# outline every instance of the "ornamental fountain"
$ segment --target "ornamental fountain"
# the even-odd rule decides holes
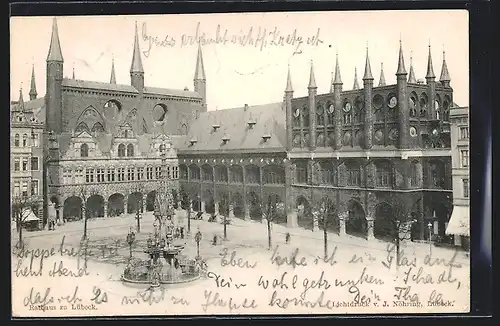
[[[162,284],[174,284],[191,282],[199,279],[206,269],[206,265],[199,255],[193,259],[181,254],[185,246],[183,243],[179,243],[178,237],[175,231],[179,226],[177,221],[174,217],[173,201],[172,194],[165,181],[166,172],[165,151],[166,147],[162,143],[160,150],[162,157],[162,178],[160,183],[160,187],[156,193],[154,214],[155,218],[153,225],[154,229],[152,234],[148,238],[146,244],[146,248],[142,251],[147,255],[145,259],[132,259],[132,252],[130,249],[130,258],[122,276],[123,283],[146,284],[156,288]],[[135,236],[131,230],[127,238],[130,247],[135,240]]]

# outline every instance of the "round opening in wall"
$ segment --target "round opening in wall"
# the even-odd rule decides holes
[[[153,117],[153,121],[158,122],[165,122],[168,110],[165,104],[157,104],[153,109],[152,115]]]

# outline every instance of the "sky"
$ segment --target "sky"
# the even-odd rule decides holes
[[[132,56],[135,23],[137,22],[146,86],[179,89],[187,87],[192,90],[198,43],[192,41],[203,35],[202,47],[207,83],[207,98],[208,110],[213,110],[282,101],[285,90],[287,67],[290,66],[295,97],[306,96],[311,60],[313,64],[319,94],[328,93],[337,52],[345,91],[353,88],[355,67],[361,87],[367,46],[373,75],[377,86],[382,62],[387,84],[395,84],[400,38],[403,46],[406,68],[408,72],[411,55],[417,79],[425,78],[430,43],[435,74],[439,80],[444,50],[454,92],[454,101],[461,106],[469,105],[469,68],[468,13],[464,10],[429,10],[424,11],[364,11],[277,13],[256,13],[119,16],[75,16],[57,17],[60,41],[64,59],[64,76],[71,78],[74,68],[76,79],[109,82],[112,58],[114,58],[117,84],[130,84],[129,72]],[[11,100],[17,100],[22,86],[25,101],[28,100],[31,71],[34,64],[38,96],[45,95],[45,79],[46,59],[51,38],[52,17],[13,17],[11,21]]]

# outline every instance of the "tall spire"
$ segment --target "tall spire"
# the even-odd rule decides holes
[[[114,65],[114,58],[113,56],[112,61],[111,74],[110,79],[110,83],[112,84],[116,84],[115,68]]]
[[[338,52],[336,55],[336,56],[335,77],[333,83],[334,84],[338,84],[336,85],[342,84],[341,74],[340,71],[339,63]]]
[[[373,80],[373,76],[372,75],[370,62],[369,58],[368,45],[366,48],[366,57],[365,66],[365,70],[363,78],[363,80]]]
[[[432,59],[431,50],[431,45],[429,40],[429,45],[428,60],[427,71],[426,78],[430,79],[431,78],[435,78],[435,75],[433,69]]]
[[[353,90],[358,90],[359,88],[359,86],[357,74],[357,67],[355,67],[354,80]]]
[[[24,111],[24,101],[22,89],[22,82],[19,90],[18,108],[19,111]]]
[[[315,80],[314,69],[313,62],[311,59],[310,74],[310,78],[308,88],[317,88],[316,82]]]
[[[138,32],[137,22],[135,22],[135,32],[134,45],[132,62],[131,66],[130,73],[144,73],[139,45],[139,41]]]
[[[72,79],[75,79],[75,70],[74,63],[73,61],[72,74]]]
[[[400,46],[399,53],[398,66],[397,70],[396,75],[403,75],[407,73],[405,68],[404,57],[403,53],[402,42],[400,38]]]
[[[52,27],[52,31],[51,40],[49,51],[47,58],[47,61],[57,61],[61,62],[65,61],[63,59],[60,42],[58,32],[57,20],[54,16]]]
[[[445,56],[445,52],[443,49],[443,60],[441,73],[440,78],[440,80],[443,85],[449,83],[451,79],[448,70]]]
[[[379,82],[378,86],[386,86],[386,83],[384,73],[383,63],[381,63],[381,69]]]
[[[408,83],[412,83],[415,84],[417,83],[415,74],[412,61],[412,53],[411,51],[410,62],[410,70],[409,74]]]
[[[286,87],[285,92],[293,92],[292,82],[291,79],[290,66],[288,65],[287,82],[287,83]]]
[[[205,74],[203,58],[202,54],[201,45],[199,41],[198,45],[198,49],[196,66],[195,71],[194,80],[205,80],[206,78]]]
[[[34,65],[33,63],[32,68],[31,81],[30,86],[30,90],[29,94],[30,100],[33,100],[37,98],[36,82],[35,78]]]

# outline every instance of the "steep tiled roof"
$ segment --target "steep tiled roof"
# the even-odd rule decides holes
[[[113,91],[118,91],[132,93],[138,94],[138,90],[130,85],[117,84],[113,84],[102,82],[90,81],[74,79],[64,78],[62,82],[62,85],[67,87],[84,88],[100,90]],[[200,95],[196,92],[173,89],[169,89],[153,87],[145,87],[144,92],[146,94],[157,95],[176,96],[183,97],[200,98]]]
[[[285,148],[285,111],[283,107],[283,102],[269,104],[250,106],[246,109],[244,107],[206,112],[201,114],[193,123],[184,142],[179,144],[179,151],[187,152],[196,151],[219,151],[281,149]],[[253,121],[254,125],[250,128],[248,122]],[[265,142],[263,136],[271,136]],[[221,126],[214,131],[214,125]],[[222,139],[226,137],[230,139],[225,142]],[[191,146],[192,139],[197,141]]]

